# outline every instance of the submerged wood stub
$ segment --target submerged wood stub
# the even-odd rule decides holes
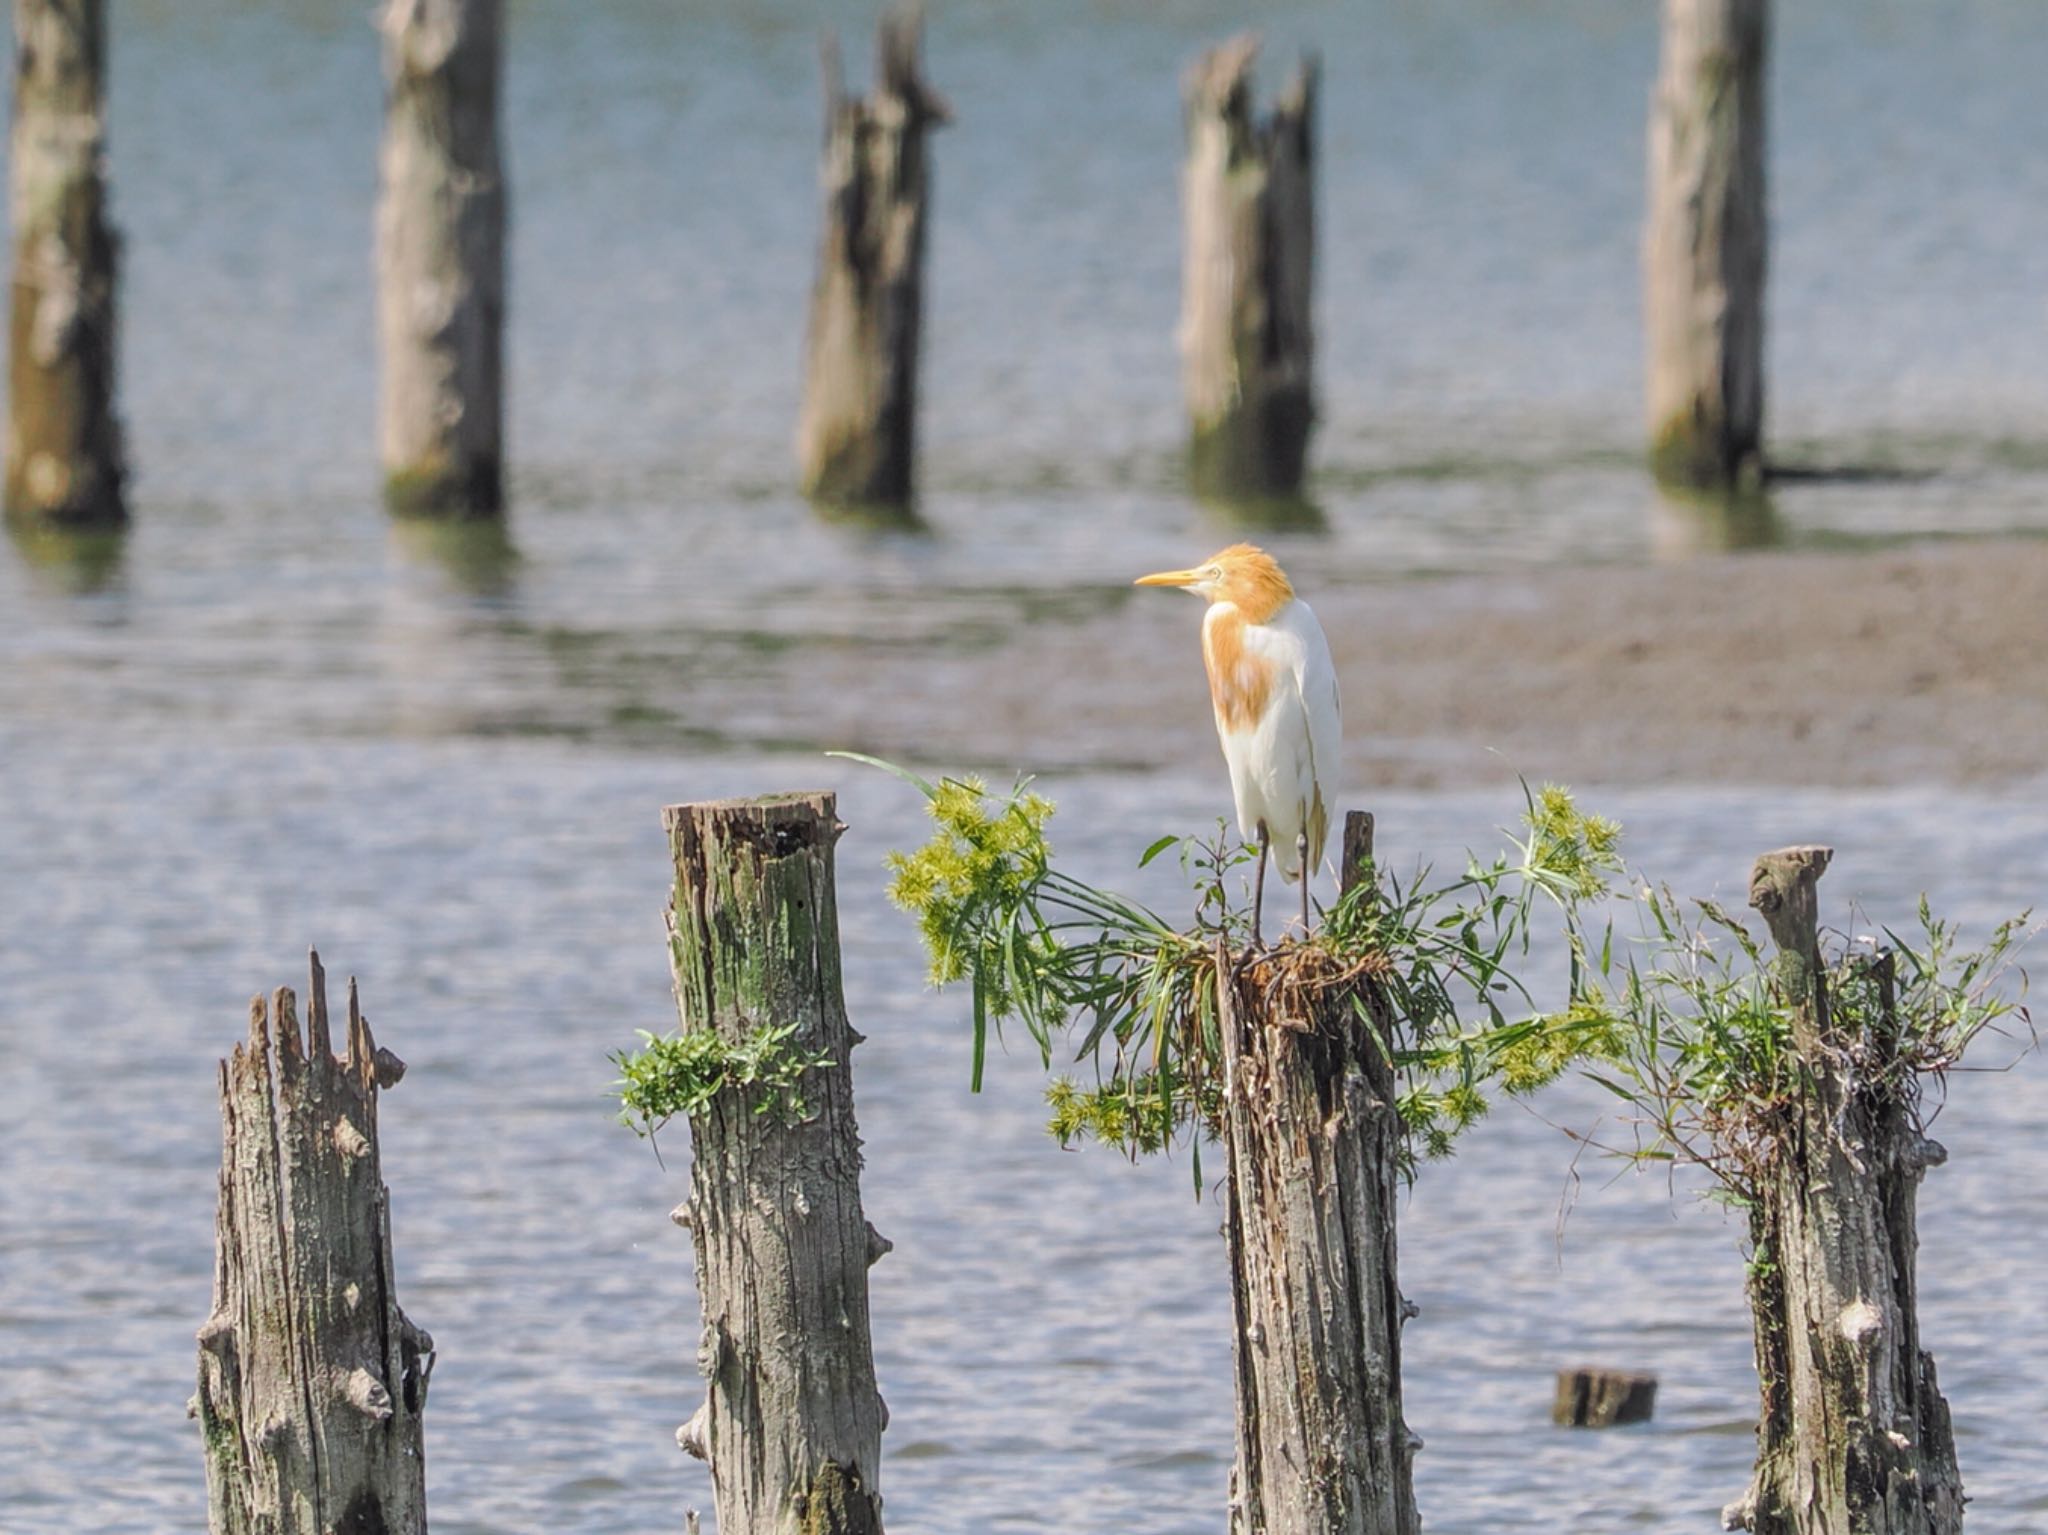
[[[9,150],[9,190],[13,245],[4,502],[8,519],[31,528],[109,529],[126,523],[121,434],[115,411],[117,239],[108,219],[104,167],[105,0],[14,0],[15,71]]]
[[[866,100],[845,94],[835,38],[826,35],[823,66],[826,124],[822,166],[824,225],[809,312],[805,385],[797,438],[802,493],[829,505],[908,508],[914,495],[918,384],[929,195],[927,132],[950,120],[950,108],[921,74],[921,13],[915,6],[897,5],[878,21],[876,88]]]
[[[1410,1308],[1397,1287],[1396,1219],[1401,1131],[1391,1064],[1351,1013],[1354,999],[1363,1000],[1389,1039],[1398,1023],[1368,979],[1349,980],[1320,993],[1281,982],[1286,952],[1272,962],[1254,962],[1234,985],[1227,957],[1219,953],[1219,1022],[1225,1058],[1226,1227],[1233,1289],[1237,1429],[1230,1512],[1232,1535],[1415,1535],[1420,1526],[1411,1483],[1416,1448],[1402,1412],[1400,1340]],[[1351,880],[1370,851],[1370,821],[1354,812],[1346,823],[1344,879]]]
[[[387,504],[402,515],[491,515],[503,509],[503,361],[506,195],[497,134],[503,0],[386,0],[379,17],[387,92],[376,227],[379,338],[381,357],[379,441]]]
[[[1764,394],[1764,300],[1768,239],[1765,87],[1770,0],[1664,0],[1661,64],[1650,111],[1648,215],[1644,245],[1647,404],[1653,467],[1661,478],[1694,486],[1737,486],[1760,479]]]
[[[803,1117],[758,1108],[748,1090],[728,1087],[692,1120],[692,1193],[684,1215],[694,1243],[703,1320],[699,1359],[709,1395],[681,1439],[711,1464],[720,1530],[785,1532],[789,1535],[869,1535],[880,1530],[879,1441],[886,1415],[876,1385],[869,1328],[868,1267],[888,1245],[865,1220],[859,1192],[860,1144],[854,1115],[850,1053],[858,1038],[845,1015],[840,976],[833,851],[840,830],[833,795],[820,793],[668,807],[664,814],[676,879],[667,921],[680,1023],[738,1045],[765,1025],[795,1027],[788,1047],[830,1056],[830,1064],[803,1073]]]
[[[1314,117],[1319,68],[1314,56],[1305,59],[1265,120],[1255,119],[1252,74],[1259,39],[1246,34],[1201,55],[1184,81],[1186,156],[1183,174],[1183,293],[1179,337],[1191,434],[1191,480],[1198,493],[1223,497],[1288,497],[1300,492],[1313,418]]]
[[[388,1199],[377,1148],[377,1092],[404,1071],[396,1056],[375,1046],[351,981],[342,1056],[332,1052],[323,969],[314,955],[303,1038],[292,991],[252,1001],[249,1038],[220,1065],[218,1076],[224,1127],[212,1312],[199,1333],[199,1389],[192,1409],[203,1430],[211,1535],[425,1535],[422,1412],[433,1361],[433,1341],[400,1311],[393,1286]]]
[[[1561,1370],[1557,1377],[1552,1419],[1559,1426],[1601,1428],[1651,1421],[1658,1380],[1654,1374],[1593,1368]]]
[[[1761,1395],[1756,1470],[1748,1492],[1724,1511],[1724,1524],[1763,1535],[1959,1535],[1964,1497],[1948,1408],[1938,1389],[1933,1358],[1921,1350],[1917,1309],[1917,1187],[1925,1170],[1946,1157],[1920,1130],[1907,1089],[1895,1074],[1896,1019],[1831,1016],[1827,977],[1820,963],[1813,887],[1830,858],[1826,848],[1801,847],[1765,855],[1755,862],[1750,901],[1764,915],[1780,954],[1774,982],[1794,1017],[1795,1044],[1805,1084],[1775,1145],[1750,1222],[1754,1254],[1749,1285]],[[1870,958],[1885,1013],[1891,1011],[1891,957]]]

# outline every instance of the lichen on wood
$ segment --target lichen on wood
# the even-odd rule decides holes
[[[503,342],[507,201],[497,133],[503,0],[386,0],[379,19],[387,86],[377,214],[378,324],[381,355],[379,441],[387,506],[405,516],[473,516],[497,513],[503,506]]]
[[[921,11],[897,4],[878,22],[876,89],[865,99],[846,95],[835,37],[828,32],[822,52],[826,126],[821,172],[824,195],[824,225],[809,312],[805,385],[796,439],[803,494],[828,505],[908,508],[914,497],[918,388],[929,199],[928,132],[951,119],[950,108],[921,73]]]
[[[1267,118],[1255,121],[1251,71],[1260,44],[1247,34],[1201,55],[1184,82],[1186,157],[1183,173],[1183,293],[1179,337],[1191,434],[1191,479],[1198,492],[1225,497],[1292,497],[1300,492],[1313,418],[1313,323],[1315,106],[1320,66],[1306,57]]]
[[[692,1196],[674,1218],[692,1232],[703,1316],[698,1362],[709,1388],[704,1406],[678,1434],[679,1444],[711,1465],[720,1529],[803,1535],[880,1535],[879,1455],[886,1414],[876,1386],[869,1329],[867,1270],[889,1245],[865,1220],[859,1193],[860,1145],[853,1107],[850,1051],[859,1038],[847,1020],[841,988],[833,852],[840,831],[831,794],[810,794],[673,806],[664,813],[676,879],[668,916],[672,967],[682,1029],[713,1031],[730,1050],[744,1049],[763,1027],[788,1028],[787,1046],[822,1064],[802,1074],[803,1116],[756,1112],[769,1086],[724,1085],[691,1113]]]
[[[1648,213],[1644,245],[1647,404],[1653,468],[1660,478],[1697,486],[1754,486],[1761,478],[1761,441],[1764,405],[1764,298],[1768,240],[1765,89],[1770,0],[1665,0],[1661,62],[1650,111]]]
[[[204,1438],[211,1535],[425,1535],[422,1421],[434,1344],[399,1308],[393,1283],[388,1199],[377,1146],[377,1095],[403,1075],[403,1062],[374,1043],[351,980],[341,1057],[332,1052],[323,969],[314,954],[304,1037],[290,989],[251,1003],[249,1038],[220,1064],[218,1078],[224,1127],[212,1312],[199,1332],[199,1380],[192,1409]]]
[[[4,500],[8,519],[22,525],[74,529],[113,529],[126,523],[122,437],[115,411],[117,239],[108,218],[104,166],[105,0],[14,0],[15,67],[9,152],[9,185],[13,251]]]
[[[1876,1010],[1837,1008],[1818,943],[1815,886],[1832,855],[1825,847],[1795,847],[1763,855],[1753,869],[1750,902],[1763,916],[1778,950],[1772,983],[1791,1015],[1802,1088],[1773,1147],[1750,1211],[1752,1252],[1749,1286],[1761,1396],[1756,1470],[1746,1495],[1724,1511],[1724,1524],[1760,1535],[1959,1535],[1964,1502],[1949,1411],[1938,1388],[1933,1358],[1919,1346],[1916,1193],[1925,1170],[1946,1160],[1943,1148],[1924,1135],[1913,1106],[1912,1074],[1895,1069],[1900,1042],[1889,953],[1869,958]]]

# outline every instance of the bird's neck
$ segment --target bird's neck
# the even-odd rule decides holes
[[[1291,594],[1259,592],[1218,597],[1209,610],[1208,622],[1250,625],[1267,625],[1277,621],[1293,601]]]

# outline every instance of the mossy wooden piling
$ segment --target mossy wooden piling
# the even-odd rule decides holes
[[[1388,1044],[1399,1027],[1382,994],[1366,978],[1341,979],[1324,989],[1286,984],[1279,962],[1253,961],[1233,984],[1219,979],[1219,1021],[1225,1064],[1226,1229],[1232,1277],[1237,1424],[1229,1526],[1234,1535],[1416,1535],[1420,1527],[1412,1486],[1413,1439],[1401,1410],[1401,1332],[1413,1309],[1399,1292],[1396,1269],[1396,1216],[1403,1131]],[[1343,880],[1371,877],[1372,817],[1354,811],[1345,822]],[[1352,1010],[1362,1003],[1382,1038],[1376,1040]]]
[[[697,1360],[708,1387],[705,1403],[678,1433],[679,1444],[711,1465],[719,1530],[880,1535],[879,1457],[886,1412],[876,1386],[869,1327],[868,1268],[890,1245],[865,1220],[859,1190],[860,1145],[854,1113],[850,1053],[859,1038],[847,1019],[842,998],[833,851],[840,832],[833,795],[817,793],[672,806],[663,813],[676,879],[667,923],[677,1003],[684,1031],[711,1030],[729,1047],[746,1048],[763,1027],[791,1030],[781,1046],[827,1058],[801,1078],[802,1114],[760,1101],[754,1090],[728,1086],[691,1118],[692,1193],[674,1217],[692,1233],[704,1319]]]
[[[114,529],[126,524],[122,433],[115,414],[117,241],[108,216],[104,168],[106,32],[104,0],[14,0],[15,69],[9,148],[9,186],[13,247],[4,502],[8,519],[27,528]]]
[[[897,4],[878,22],[875,88],[867,99],[846,95],[835,35],[824,38],[822,67],[826,124],[821,173],[824,196],[823,229],[809,311],[805,383],[796,443],[802,492],[829,506],[908,509],[914,501],[919,377],[930,191],[927,134],[950,119],[950,107],[921,75],[921,9]]]
[[[1295,497],[1300,493],[1314,417],[1313,325],[1315,113],[1319,68],[1313,56],[1305,59],[1265,120],[1255,118],[1252,75],[1259,39],[1246,34],[1204,53],[1188,70],[1184,83],[1186,154],[1183,172],[1183,292],[1179,336],[1190,431],[1190,479],[1198,494],[1223,498]]]
[[[386,504],[400,515],[490,516],[503,509],[503,342],[507,203],[498,132],[503,0],[387,0],[379,17],[387,92],[376,226],[380,375],[379,438]]]
[[[404,1073],[403,1062],[374,1043],[351,980],[341,1057],[331,1047],[324,971],[314,954],[303,1037],[292,990],[251,1003],[249,1035],[218,1068],[223,1135],[212,1312],[198,1334],[199,1388],[191,1408],[203,1431],[211,1535],[325,1535],[331,1531],[425,1535],[423,1417],[434,1344],[398,1307],[393,1280],[388,1192],[382,1179],[377,1134],[378,1096]]]
[[[1667,481],[1710,487],[1754,485],[1761,478],[1764,401],[1764,302],[1768,239],[1766,188],[1766,71],[1770,0],[1664,0],[1660,71],[1650,108],[1647,223],[1644,244],[1647,408],[1653,469]]]
[[[1749,1286],[1761,1396],[1755,1476],[1745,1496],[1725,1510],[1724,1524],[1760,1535],[1959,1535],[1964,1501],[1948,1407],[1938,1388],[1933,1358],[1921,1349],[1917,1308],[1916,1190],[1925,1170],[1946,1160],[1945,1149],[1922,1134],[1909,1098],[1911,1073],[1897,1070],[1899,1043],[1889,954],[1872,954],[1879,1015],[1849,1022],[1831,1006],[1830,980],[1818,943],[1815,888],[1832,850],[1808,845],[1766,854],[1756,860],[1749,893],[1778,950],[1772,982],[1792,1016],[1800,1085],[1750,1217],[1752,1249]]]

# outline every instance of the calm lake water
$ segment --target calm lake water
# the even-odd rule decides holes
[[[503,537],[390,528],[374,501],[368,236],[379,91],[367,3],[114,0],[112,174],[126,249],[124,384],[138,523],[123,549],[77,558],[0,550],[0,1530],[152,1534],[204,1519],[197,1434],[183,1416],[209,1284],[218,1124],[210,1074],[256,989],[300,981],[306,944],[361,980],[372,1020],[413,1069],[383,1112],[402,1300],[442,1347],[428,1423],[433,1519],[449,1532],[673,1530],[710,1484],[670,1437],[698,1401],[680,1131],[664,1166],[609,1118],[607,1052],[668,1021],[661,803],[819,783],[844,787],[841,898],[871,1215],[898,1247],[873,1275],[891,1529],[945,1535],[1015,1526],[1156,1535],[1218,1528],[1230,1449],[1229,1317],[1215,1202],[1194,1200],[1186,1167],[1059,1152],[1042,1135],[1036,1060],[1013,1055],[970,1097],[962,1003],[925,992],[909,927],[881,901],[880,855],[920,834],[907,790],[814,756],[820,741],[777,684],[821,653],[861,656],[883,690],[894,658],[943,646],[1030,662],[1028,635],[1220,540],[1225,515],[1188,501],[1178,471],[1176,73],[1249,10],[1210,3],[934,7],[929,71],[959,115],[938,141],[923,529],[884,531],[822,521],[787,489],[814,210],[816,5],[621,1],[513,4],[507,122],[514,181],[513,516]],[[1654,26],[1643,0],[1268,6],[1269,82],[1303,42],[1325,52],[1322,398],[1312,521],[1265,535],[1309,585],[1686,556],[1738,541],[1811,545],[2048,528],[2048,12],[2032,0],[1784,6],[1775,76],[1772,433],[1795,463],[1886,474],[1796,481],[1734,525],[1660,500],[1640,475],[1635,241]],[[1585,1163],[1569,1220],[1571,1147],[1546,1120],[1584,1124],[1601,1104],[1569,1089],[1483,1124],[1402,1209],[1409,1403],[1424,1516],[1436,1532],[1705,1530],[1746,1479],[1754,1398],[1736,1227],[1681,1192]],[[2048,1255],[2042,1071],[1957,1077],[1923,1211],[1924,1330],[1953,1406],[1977,1535],[2038,1530],[2048,1515],[2048,1373],[2027,1303]],[[1629,824],[1635,859],[1689,892],[1740,892],[1750,853],[1795,838],[1837,843],[1827,895],[1893,917],[1923,888],[1977,928],[2038,898],[2048,839],[2039,791],[1967,796],[1906,784],[1863,796],[1590,789]],[[1155,834],[1200,828],[1225,807],[1220,763],[1123,775],[1111,740],[1047,740],[1062,848],[1086,872],[1173,899],[1165,871],[1128,872]],[[1422,797],[1345,788],[1380,812],[1391,859],[1488,847],[1519,801],[1506,763],[1499,783]],[[1609,1436],[1549,1429],[1550,1371],[1589,1359],[1661,1372],[1658,1422]]]

